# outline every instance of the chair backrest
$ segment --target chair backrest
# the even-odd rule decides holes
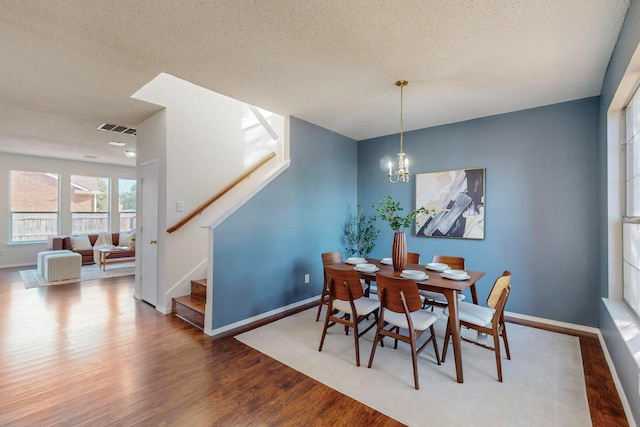
[[[325,268],[331,297],[334,298],[346,301],[353,300],[363,297],[364,293],[360,281],[358,272],[352,269],[341,270],[337,269]]]
[[[437,263],[443,263],[448,265],[452,269],[456,269],[465,270],[465,259],[461,257],[442,255],[434,255],[432,261],[432,262]]]
[[[380,297],[381,305],[386,309],[399,313],[406,313],[403,304],[401,294],[402,293],[407,304],[408,312],[414,312],[420,310],[423,304],[420,298],[417,285],[414,280],[401,278],[396,278],[383,275],[377,274],[376,279],[378,290],[378,294]]]
[[[322,253],[322,260],[323,266],[325,266],[333,264],[342,263],[343,261],[342,255],[341,252],[335,251],[331,252]]]
[[[420,262],[420,254],[418,253],[408,252],[407,255],[407,263],[410,264],[419,264]]]
[[[322,253],[322,257],[323,269],[328,265],[342,263],[343,261],[341,252],[335,251],[330,252]],[[325,288],[326,290],[328,287],[328,281],[326,272],[327,271],[323,272],[324,276],[324,280]]]
[[[496,309],[499,301],[504,289],[508,289],[507,296],[508,296],[511,286],[510,288],[511,273],[508,271],[504,271],[502,275],[496,279],[487,299],[487,305],[492,308]]]

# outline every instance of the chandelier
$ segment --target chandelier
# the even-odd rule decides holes
[[[391,183],[395,183],[399,181],[405,182],[409,182],[410,175],[409,170],[408,160],[403,150],[403,89],[409,82],[405,80],[398,80],[395,84],[400,87],[400,150],[398,154],[398,169],[393,172],[392,165],[393,167],[391,160],[389,163],[389,167],[388,178]]]

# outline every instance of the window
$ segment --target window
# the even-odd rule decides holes
[[[626,109],[625,117],[626,123],[626,131],[625,158],[626,170],[625,174],[626,200],[625,215],[623,219],[623,299],[639,318],[640,316],[640,92],[636,92]]]
[[[10,192],[11,242],[29,242],[46,240],[48,236],[58,235],[59,221],[59,176],[55,174],[23,171],[10,171]]]
[[[102,231],[109,231],[109,209],[110,205],[109,190],[109,178],[76,176],[72,175],[70,178],[71,182],[71,205],[72,235],[83,234],[98,233]]]
[[[119,199],[120,227],[119,231],[131,231],[135,229],[136,225],[136,180],[128,179],[118,179]]]

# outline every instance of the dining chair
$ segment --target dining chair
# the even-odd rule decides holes
[[[464,340],[494,351],[495,355],[499,382],[503,382],[501,363],[500,337],[503,338],[507,360],[511,360],[504,317],[504,311],[511,289],[510,282],[512,274],[508,271],[504,271],[502,275],[496,279],[487,299],[487,307],[465,302],[458,303],[460,325],[477,331],[489,335],[493,336],[494,347],[491,347],[463,338]],[[445,360],[448,344],[451,333],[448,325],[445,334],[442,357],[442,362],[446,361]]]
[[[316,319],[317,322],[320,317],[322,306],[328,303],[328,284],[327,275],[325,269],[327,265],[342,263],[343,261],[342,254],[337,251],[322,253],[323,275],[323,286],[321,296],[318,305],[318,309]]]
[[[420,295],[424,297],[424,308],[431,306],[432,311],[435,306],[444,308],[447,307],[448,303],[445,297],[442,293],[424,290],[419,290]],[[431,262],[447,264],[450,269],[461,270],[465,270],[465,259],[462,257],[443,255],[434,255]],[[460,293],[458,295],[458,301],[463,301],[466,297]]]
[[[378,324],[368,366],[371,369],[378,342],[383,346],[383,337],[388,336],[395,340],[394,349],[397,349],[398,340],[408,343],[411,349],[415,389],[419,389],[417,358],[418,354],[422,352],[429,342],[433,343],[436,360],[438,365],[441,363],[433,324],[439,317],[434,313],[422,310],[422,303],[415,280],[403,279],[377,274],[376,279],[378,286],[380,301],[380,312],[378,316]],[[420,347],[416,349],[418,339],[428,328],[431,335]],[[408,331],[408,335],[402,335],[400,329]]]
[[[407,264],[419,264],[420,262],[420,254],[418,253],[411,252],[407,252]]]
[[[379,301],[371,298],[365,297],[357,271],[352,269],[344,270],[326,268],[329,287],[329,301],[321,339],[318,351],[322,351],[323,344],[327,333],[327,329],[337,324],[342,324],[345,328],[345,334],[348,335],[349,328],[353,328],[356,360],[356,365],[360,367],[359,346],[359,338],[378,324],[378,309],[380,305]],[[375,319],[364,331],[359,331],[358,326],[369,314],[374,314]]]

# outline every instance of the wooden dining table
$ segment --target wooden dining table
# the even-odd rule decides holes
[[[419,289],[442,293],[447,300],[449,311],[448,321],[451,332],[452,343],[456,370],[456,378],[458,383],[463,383],[463,368],[461,350],[461,345],[460,324],[458,316],[458,294],[466,289],[470,290],[473,302],[478,303],[476,286],[476,282],[486,274],[479,271],[465,270],[469,276],[469,279],[463,280],[453,280],[442,277],[440,272],[426,269],[426,265],[418,264],[406,264],[405,270],[416,270],[423,271],[428,275],[427,279],[415,281]],[[394,271],[392,265],[383,264],[380,259],[371,259],[367,258],[367,263],[374,264],[379,268],[379,271],[373,272],[366,272],[358,271],[360,277],[368,283],[375,282],[376,278],[376,274],[383,274],[392,277],[401,278],[401,271]],[[327,265],[326,268],[337,269],[353,269],[355,265],[344,263]]]

